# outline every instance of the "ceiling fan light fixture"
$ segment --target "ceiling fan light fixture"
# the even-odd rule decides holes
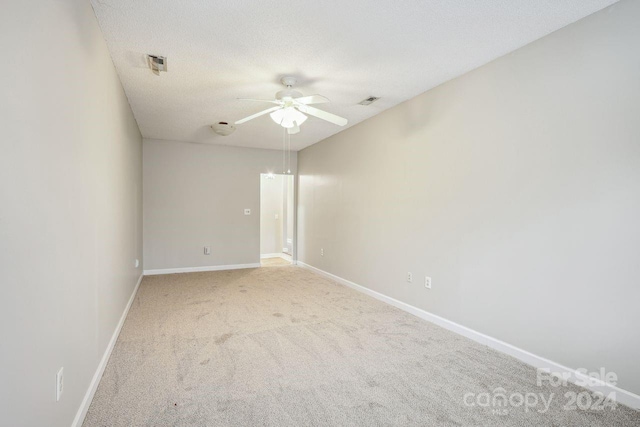
[[[296,79],[292,77],[284,77],[280,80],[287,88],[278,92],[275,100],[255,99],[241,99],[246,101],[263,102],[277,105],[236,121],[235,124],[239,125],[264,115],[269,114],[273,121],[277,124],[287,129],[289,135],[300,132],[299,126],[307,120],[308,116],[312,116],[339,126],[344,126],[348,123],[347,119],[314,107],[310,104],[321,104],[331,102],[326,97],[319,95],[302,96],[300,92],[293,90],[292,86],[296,83]]]
[[[292,128],[300,125],[306,121],[307,116],[299,111],[293,107],[287,107],[275,111],[269,114],[270,116],[275,123],[280,125],[286,128]]]

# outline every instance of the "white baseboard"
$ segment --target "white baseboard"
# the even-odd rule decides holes
[[[123,313],[117,325],[109,343],[94,375],[88,389],[72,423],[72,427],[81,427],[96,391],[118,337],[130,308],[135,298],[138,289],[144,276],[141,274],[137,282]]]
[[[570,368],[524,350],[502,341],[456,323],[385,295],[297,260],[297,265],[308,270],[368,295],[402,310],[487,346],[491,348],[514,357],[536,368],[547,368],[552,374],[564,376],[569,382],[576,383],[589,384],[588,380],[594,381],[593,379],[575,369]],[[607,383],[600,381],[595,385],[584,386],[590,390],[601,393],[606,396],[613,391],[617,402],[635,409],[640,409],[640,397],[636,394]]]
[[[251,264],[220,265],[214,266],[190,267],[179,268],[159,269],[144,270],[144,275],[157,275],[179,273],[199,272],[212,271],[232,270],[237,269],[257,268],[261,266],[260,263],[253,263]]]
[[[292,261],[292,256],[285,253],[273,253],[271,254],[261,254],[260,257],[262,259],[277,258],[281,258],[288,261]]]

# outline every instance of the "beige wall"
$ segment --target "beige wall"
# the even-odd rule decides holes
[[[618,374],[621,387],[640,394],[640,334],[640,222],[640,1],[624,1],[604,10],[308,148],[299,153],[298,259],[311,265],[575,369],[604,367]],[[433,277],[433,290],[423,287],[424,275]],[[414,284],[405,282],[406,272],[413,272]]]
[[[202,267],[259,263],[260,247],[260,173],[277,173],[282,171],[282,151],[144,139],[144,213],[145,270]],[[292,171],[296,170],[296,153],[291,153]],[[211,255],[204,255],[204,245],[211,245]],[[243,211],[246,207],[252,210],[251,216],[245,216]]]
[[[134,267],[135,258],[142,259],[142,156],[141,137],[116,73],[89,2],[44,0],[37,2],[4,2],[0,16],[0,49],[3,57],[0,84],[0,127],[2,134],[0,157],[0,316],[1,424],[8,426],[70,426],[142,271]],[[55,375],[60,367],[64,367],[64,393],[60,402],[55,402]]]

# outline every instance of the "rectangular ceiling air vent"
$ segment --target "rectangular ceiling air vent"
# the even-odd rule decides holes
[[[158,75],[162,72],[167,72],[167,61],[166,57],[152,55],[148,55],[148,61],[150,69],[152,70],[154,74]]]
[[[371,96],[358,103],[360,105],[369,105],[381,98],[379,97]]]

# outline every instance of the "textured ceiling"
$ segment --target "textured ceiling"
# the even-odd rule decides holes
[[[92,0],[94,9],[143,136],[149,138],[277,149],[282,147],[282,130],[267,115],[238,126],[235,133],[226,137],[215,135],[208,126],[218,121],[234,121],[267,108],[271,105],[239,101],[240,97],[272,99],[281,86],[278,79],[285,74],[299,78],[297,89],[305,95],[322,94],[333,102],[318,107],[347,118],[351,126],[435,86],[480,66],[615,2],[611,0],[410,0],[403,1],[329,0],[266,1],[232,0]],[[345,129],[311,117],[291,139],[293,150],[301,149]],[[146,53],[167,56],[169,72],[156,76],[148,69],[145,58]],[[371,95],[382,98],[371,106],[360,106],[358,102]]]

